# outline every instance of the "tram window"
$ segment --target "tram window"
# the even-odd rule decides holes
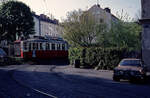
[[[46,43],[46,50],[49,50],[49,43]]]
[[[62,44],[62,50],[65,50],[65,44]]]
[[[52,44],[52,50],[55,50],[55,44]]]
[[[36,43],[33,43],[33,50],[37,49],[36,48]]]
[[[38,46],[37,49],[40,50],[40,43],[37,43]]]
[[[40,43],[40,50],[43,50],[42,43]]]
[[[38,47],[38,43],[33,43],[33,50],[36,50]]]
[[[27,43],[25,42],[23,43],[24,47],[24,50],[27,50]]]
[[[49,50],[51,50],[51,43],[49,43]]]
[[[29,51],[31,51],[31,43],[29,43]]]
[[[36,50],[38,50],[38,43],[36,43]]]
[[[60,44],[57,44],[57,50],[60,50]]]

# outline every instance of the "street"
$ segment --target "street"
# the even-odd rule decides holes
[[[127,81],[116,82],[112,80],[112,71],[108,71],[102,70],[98,71],[91,69],[78,69],[71,67],[73,66],[65,65],[19,65],[17,66],[12,66],[5,68],[1,68],[0,81],[0,92],[1,98],[27,98],[25,97],[32,98],[150,98],[149,92],[150,90],[150,84],[132,84]]]
[[[63,0],[63,4],[56,0],[0,0],[0,98],[150,98],[150,23],[150,0],[108,0],[107,2],[103,0],[80,0],[82,1],[74,0]],[[131,79],[129,80],[123,80],[121,79]],[[149,71],[147,75],[145,73]]]
[[[17,66],[19,65],[14,65],[16,66],[9,66],[5,68],[4,67],[0,67],[0,98],[51,98],[49,97],[48,97],[31,89],[22,85],[13,79],[12,74],[13,76],[13,70],[19,67]],[[23,66],[18,66],[21,67],[23,68],[25,66],[21,65]],[[27,67],[26,65],[25,67]]]

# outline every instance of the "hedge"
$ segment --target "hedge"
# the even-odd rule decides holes
[[[80,60],[80,66],[85,67],[92,68],[103,69],[110,70],[114,68],[116,66],[117,66],[121,59],[129,56],[129,55],[132,51],[133,50],[129,50],[126,48],[104,48],[106,49],[99,47],[89,47],[91,48],[83,47],[78,47],[74,48],[70,48],[69,51],[69,59],[71,64],[74,65],[74,61],[76,60]]]

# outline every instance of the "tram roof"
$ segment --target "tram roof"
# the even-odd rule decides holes
[[[54,43],[67,43],[67,42],[63,40],[51,39],[40,39],[32,38],[34,39],[28,39],[23,41],[26,42],[48,42],[51,43],[49,42]]]

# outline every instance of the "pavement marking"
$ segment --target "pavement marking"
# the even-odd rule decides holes
[[[49,97],[55,98],[59,98],[57,97],[52,95],[41,91],[33,88],[32,89],[40,93]]]

